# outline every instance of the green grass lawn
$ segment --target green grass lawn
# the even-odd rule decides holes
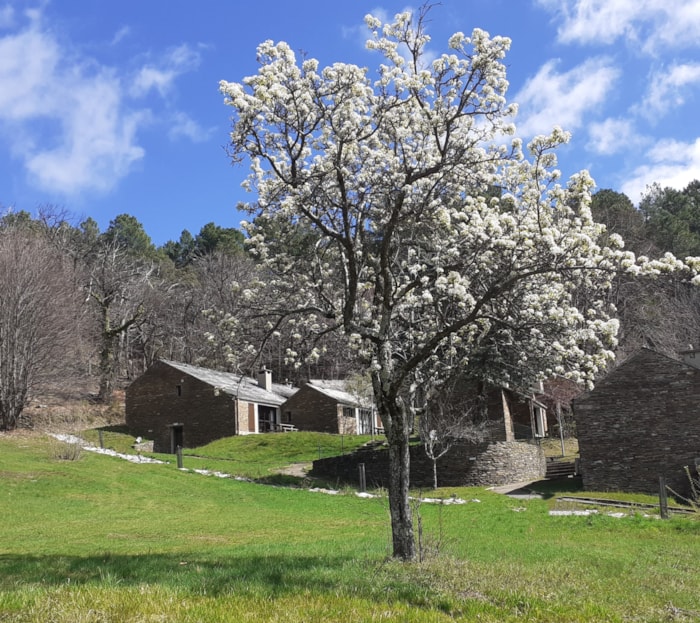
[[[167,622],[266,621],[295,622],[328,621],[696,621],[700,615],[700,522],[692,518],[653,519],[635,515],[620,519],[602,515],[586,517],[552,517],[547,514],[555,499],[517,500],[482,489],[452,489],[438,492],[470,501],[464,505],[417,504],[426,561],[413,564],[394,563],[386,557],[391,548],[385,499],[361,499],[349,492],[333,496],[297,488],[275,487],[178,471],[173,464],[140,465],[83,451],[78,460],[59,460],[50,440],[38,436],[0,435],[0,622]],[[274,445],[293,435],[269,435],[267,453],[279,457],[287,451]],[[238,460],[227,449],[207,448],[207,453],[226,463]],[[259,463],[273,462],[258,445]]]
[[[314,460],[348,453],[372,440],[370,436],[347,435],[343,436],[312,432],[296,432],[270,435],[252,435],[224,438],[194,449],[186,448],[183,452],[183,466],[187,469],[205,469],[270,483],[282,482],[287,484],[302,483],[302,478],[280,477],[278,473],[293,464],[299,464],[309,468]],[[102,429],[102,442],[104,447],[123,453],[136,453],[133,448],[135,440],[123,426],[113,426]],[[99,433],[97,428],[81,432],[80,436],[89,443],[99,446]],[[168,454],[143,453],[147,456],[175,464],[176,456]]]

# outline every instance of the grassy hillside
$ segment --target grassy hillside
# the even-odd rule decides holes
[[[280,478],[280,472],[292,471],[297,474],[309,469],[314,459],[345,454],[373,440],[371,436],[343,436],[312,432],[297,432],[285,434],[236,436],[220,439],[201,447],[184,449],[183,454],[184,468],[212,470],[265,482],[295,482],[294,477]],[[126,432],[126,426],[108,426],[101,429],[103,447],[123,453],[134,453],[135,438]],[[99,429],[89,429],[80,432],[80,437],[94,445],[99,445]],[[144,455],[175,463],[175,455],[150,453]],[[296,482],[302,482],[302,477],[297,477]],[[291,465],[300,469],[289,470]]]
[[[34,435],[0,436],[0,621],[27,622],[300,621],[691,621],[700,616],[700,578],[696,568],[700,553],[700,522],[683,517],[665,521],[635,516],[552,517],[547,514],[554,500],[516,500],[481,489],[444,490],[469,502],[462,505],[417,505],[427,561],[406,566],[389,561],[388,511],[384,499],[361,499],[349,492],[339,496],[180,472],[172,465],[140,465],[83,451],[77,460],[60,460],[53,441]],[[269,455],[284,454],[273,442],[293,435],[269,435]],[[220,459],[236,459],[220,448]],[[256,447],[260,463],[265,462],[263,449]]]

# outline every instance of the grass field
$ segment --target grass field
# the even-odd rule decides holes
[[[628,516],[551,517],[548,513],[556,498],[517,500],[482,489],[449,489],[437,493],[467,500],[463,505],[416,504],[426,561],[413,564],[394,563],[386,557],[390,549],[387,506],[384,498],[362,499],[347,490],[340,496],[181,472],[173,464],[141,465],[83,451],[76,460],[61,460],[54,441],[37,435],[0,435],[0,622],[158,622],[277,621],[282,622],[343,621],[697,621],[700,616],[700,522],[693,518],[672,518],[669,522],[636,514]],[[246,461],[269,475],[287,451],[293,463],[313,459],[313,442],[301,453],[274,447],[293,435],[268,435],[267,446],[246,448],[223,442],[196,453],[232,466]]]

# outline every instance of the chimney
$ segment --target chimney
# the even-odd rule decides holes
[[[272,371],[264,367],[258,372],[258,386],[266,390],[267,391],[271,391],[272,387]]]

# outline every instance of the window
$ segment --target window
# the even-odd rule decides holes
[[[176,387],[177,395],[178,397],[182,396],[182,385],[178,384]]]
[[[369,409],[359,409],[359,413],[358,434],[372,434],[372,411]]]
[[[535,426],[535,437],[540,438],[547,436],[547,431],[546,410],[538,406],[534,406]]]

